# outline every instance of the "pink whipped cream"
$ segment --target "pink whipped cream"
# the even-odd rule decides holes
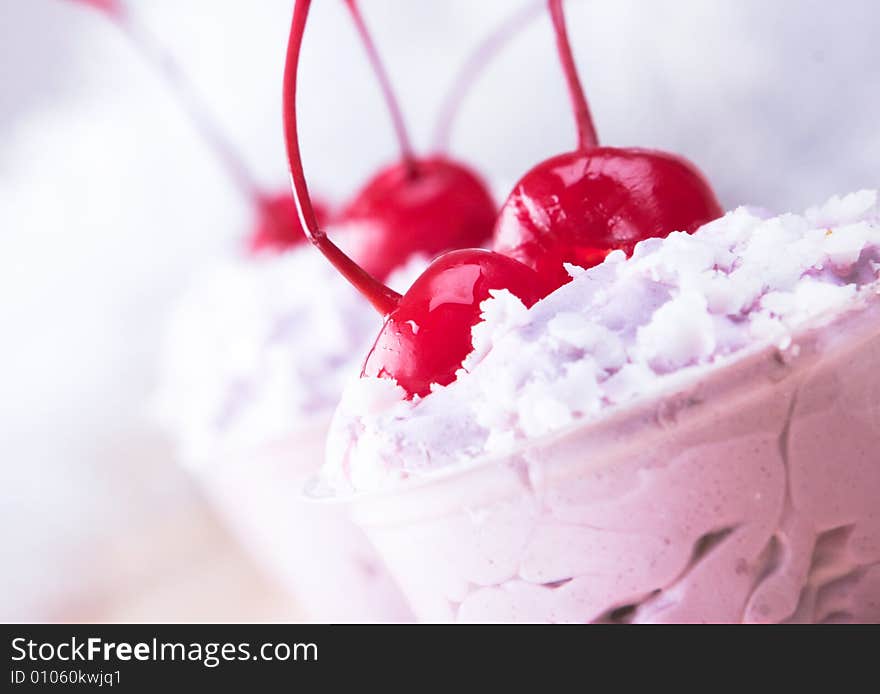
[[[741,208],[690,236],[679,234],[642,244],[630,261],[615,255],[528,310],[504,292],[484,304],[485,321],[474,328],[475,349],[455,383],[414,402],[405,401],[393,382],[358,380],[347,391],[329,437],[325,476],[340,488],[368,492],[345,497],[421,621],[638,622],[880,622],[880,270],[880,212],[876,193],[864,192],[836,199],[801,216],[771,217]]]
[[[172,315],[163,345],[157,412],[161,421],[177,438],[182,458],[192,465],[276,442],[297,432],[325,426],[348,379],[358,373],[364,354],[382,322],[352,287],[307,243],[287,252],[253,257],[237,256],[213,262],[197,276],[181,298]],[[426,265],[425,259],[415,258],[390,277],[391,286],[404,291]],[[335,234],[345,241],[347,233]]]
[[[791,337],[800,326],[846,307],[859,293],[875,291],[880,273],[880,212],[876,191],[865,191],[833,199],[800,215],[771,216],[743,207],[689,235],[680,233],[639,243],[631,260],[618,252],[589,272],[571,267],[573,281],[528,310],[508,292],[500,291],[482,305],[484,320],[473,329],[475,350],[466,360],[456,382],[410,402],[392,380],[380,379],[352,380],[344,394],[331,431],[325,475],[334,487],[364,491],[381,489],[408,479],[428,476],[446,467],[471,465],[489,456],[508,454],[529,442],[604,416],[771,344],[797,351]]]

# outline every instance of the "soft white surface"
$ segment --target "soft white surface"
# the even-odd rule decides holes
[[[327,420],[336,406],[346,380],[359,373],[364,357],[382,325],[382,319],[310,243],[284,253],[233,257],[213,263],[198,274],[172,314],[162,353],[161,388],[156,402],[157,415],[178,441],[183,459],[191,464],[202,464],[234,452],[279,441],[291,433]],[[403,293],[428,263],[424,258],[416,257],[389,277],[389,285]]]
[[[680,232],[639,243],[631,260],[618,250],[596,269],[573,271],[574,280],[528,310],[506,290],[482,303],[484,321],[473,328],[475,351],[465,361],[456,382],[410,402],[391,379],[358,378],[347,390],[335,418],[328,445],[327,476],[338,485],[368,489],[488,455],[507,453],[529,438],[545,435],[660,389],[670,375],[687,369],[722,364],[743,349],[770,343],[789,348],[792,331],[811,319],[846,306],[860,290],[880,280],[880,209],[876,192],[866,191],[838,198],[803,214],[765,217],[743,207],[689,235]]]

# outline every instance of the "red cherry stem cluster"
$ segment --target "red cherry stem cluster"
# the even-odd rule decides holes
[[[304,173],[298,135],[296,100],[298,69],[302,41],[312,0],[298,0],[295,5],[287,54],[284,77],[283,114],[286,146],[294,194],[301,223],[308,239],[358,291],[385,317],[393,312],[400,303],[401,296],[365,271],[330,240],[318,223]],[[557,40],[560,58],[565,72],[577,121],[580,147],[584,149],[596,146],[597,142],[595,130],[589,108],[580,83],[565,25],[561,0],[548,0]],[[381,84],[393,116],[404,156],[412,156],[401,115],[382,64],[354,0],[346,0]]]
[[[298,67],[302,41],[310,7],[312,0],[297,0],[294,11],[284,73],[283,112],[285,139],[294,195],[302,226],[309,240],[333,265],[382,315],[388,315],[398,306],[401,296],[369,274],[337,247],[320,227],[312,203],[304,173],[298,137],[296,102]]]
[[[411,143],[399,103],[393,89],[386,69],[379,55],[378,51],[355,0],[345,0],[374,72],[379,82],[393,125],[400,148],[402,160],[410,177],[414,177],[418,174]]]
[[[598,146],[598,138],[587,100],[584,93],[575,62],[566,26],[563,8],[563,0],[547,0],[555,33],[559,57],[566,79],[577,126],[579,149],[583,151]]]

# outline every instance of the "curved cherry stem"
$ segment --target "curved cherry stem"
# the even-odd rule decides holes
[[[411,178],[417,175],[417,168],[412,146],[398,100],[392,87],[390,79],[373,40],[357,4],[356,0],[344,0],[347,6],[365,49],[374,72],[379,82],[383,96],[391,117],[401,152],[401,156],[408,174]]]
[[[293,16],[284,73],[283,104],[283,116],[286,146],[294,195],[301,224],[310,241],[359,292],[383,315],[388,315],[398,306],[401,296],[379,281],[358,265],[331,241],[320,227],[312,204],[303,168],[298,136],[296,104],[297,81],[300,52],[311,0],[296,0]]]
[[[442,152],[448,149],[454,122],[461,106],[479,77],[482,70],[506,44],[508,40],[517,34],[523,29],[544,10],[544,0],[538,0],[518,8],[514,13],[504,19],[502,23],[484,39],[479,44],[461,65],[453,81],[450,89],[444,97],[435,126],[432,141],[434,150]]]
[[[158,39],[138,23],[134,22],[119,0],[73,0],[99,11],[119,29],[148,64],[156,69],[197,131],[219,160],[242,195],[259,207],[265,203],[267,196],[254,177],[238,151],[221,130],[210,110],[200,99],[174,57]]]
[[[564,71],[577,125],[579,144],[579,149],[584,150],[598,146],[598,138],[590,110],[579,78],[566,27],[562,0],[548,0],[548,5],[555,33],[559,57]]]

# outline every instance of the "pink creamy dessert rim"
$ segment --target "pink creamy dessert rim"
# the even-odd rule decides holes
[[[875,501],[880,493],[880,328],[880,295],[866,292],[852,308],[800,331],[791,348],[765,348],[689,382],[665,399],[647,398],[630,409],[519,450],[492,465],[475,465],[455,475],[440,474],[431,481],[354,499],[355,517],[377,545],[423,621],[649,622],[880,622],[880,515]]]
[[[486,303],[487,322],[475,328],[475,352],[457,382],[412,404],[395,398],[393,383],[369,378],[349,385],[331,428],[323,484],[341,494],[407,488],[516,455],[520,451],[552,441],[584,426],[613,427],[620,419],[655,410],[673,394],[703,379],[722,384],[743,361],[790,360],[796,369],[801,343],[843,314],[866,308],[880,291],[880,219],[875,192],[867,191],[832,200],[800,217],[788,215],[772,218],[742,209],[704,227],[694,237],[681,234],[643,244],[630,261],[617,258],[581,275],[530,310],[514,308],[511,321],[502,295]],[[581,403],[563,400],[560,419],[544,427],[525,421],[516,404],[499,414],[509,419],[496,426],[484,418],[484,400],[500,402],[536,400],[585,383],[588,391],[603,388],[583,412],[570,413]],[[565,375],[554,374],[529,397],[523,398],[523,373],[555,368],[558,355],[567,360]],[[599,305],[601,314],[589,326],[570,317],[582,297]],[[565,381],[566,375],[584,361],[592,370],[585,378]],[[609,384],[628,368],[636,374],[628,382]],[[629,308],[644,313],[635,320],[617,320]],[[511,370],[519,380],[513,387],[503,381]],[[719,272],[719,254],[726,254],[729,267]],[[549,332],[553,340],[529,352]],[[503,315],[491,327],[493,307]],[[577,349],[564,342],[575,333]],[[880,330],[876,319],[864,329]],[[615,365],[609,378],[604,362]],[[740,378],[728,388],[745,387]],[[518,435],[496,441],[515,429]],[[616,340],[619,354],[607,345]],[[677,245],[678,257],[666,252]],[[488,325],[488,338],[479,331]]]
[[[668,428],[708,401],[722,401],[734,408],[736,403],[748,401],[757,382],[770,388],[782,380],[793,377],[796,371],[809,369],[849,342],[863,342],[880,333],[880,282],[864,289],[853,303],[844,310],[820,316],[794,333],[789,346],[761,345],[742,351],[720,365],[689,369],[664,382],[663,386],[623,406],[606,409],[600,417],[575,423],[549,434],[526,441],[512,451],[485,456],[472,464],[446,467],[379,489],[363,491],[348,491],[339,497],[347,500],[397,498],[411,494],[417,499],[419,490],[437,485],[450,484],[463,491],[468,485],[462,483],[465,477],[494,476],[491,468],[499,463],[505,465],[522,453],[535,449],[550,448],[577,433],[578,438],[590,437],[590,453],[596,467],[602,466],[606,458],[602,451],[629,447],[640,451],[650,446],[653,439],[664,436]],[[539,462],[547,480],[566,473],[583,471],[583,462],[574,464],[549,457]],[[338,494],[319,480],[309,482],[310,496],[332,499]],[[414,516],[424,517],[426,510],[420,500],[408,509]],[[465,507],[472,501],[465,492],[461,492],[458,506]],[[498,488],[495,495],[501,496],[508,492]],[[477,484],[480,496],[487,490]]]
[[[789,346],[765,345],[741,352],[721,365],[688,370],[665,382],[663,386],[623,406],[607,410],[601,417],[575,423],[565,428],[525,442],[511,453],[488,455],[469,465],[442,467],[426,475],[414,476],[401,483],[381,489],[348,493],[345,498],[380,499],[384,496],[397,496],[411,492],[417,496],[420,489],[449,482],[458,488],[464,476],[492,475],[490,468],[499,463],[506,464],[517,457],[539,449],[550,449],[576,434],[578,440],[590,440],[589,455],[597,468],[603,465],[610,452],[628,448],[643,452],[657,438],[709,402],[720,401],[733,408],[739,403],[748,403],[756,388],[771,387],[815,366],[822,359],[833,357],[835,350],[862,343],[880,334],[880,283],[863,293],[845,310],[821,317],[799,330]],[[548,479],[554,478],[554,473],[564,476],[570,468],[583,468],[583,462],[557,461],[551,456],[538,462]],[[415,515],[423,515],[424,507],[416,506],[411,509]],[[466,492],[456,505],[467,506]],[[876,414],[880,428],[880,404]],[[320,492],[329,493],[322,486]]]

